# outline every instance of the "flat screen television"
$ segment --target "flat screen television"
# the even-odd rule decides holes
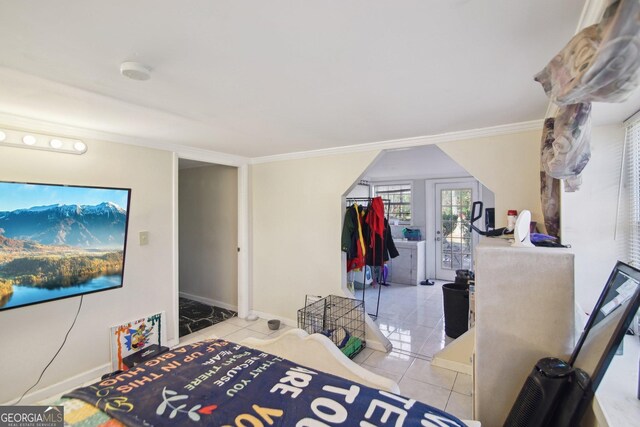
[[[48,184],[10,182],[0,181],[0,311],[122,287],[125,260],[131,189]]]

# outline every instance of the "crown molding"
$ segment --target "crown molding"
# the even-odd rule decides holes
[[[175,152],[179,158],[213,163],[236,167],[249,164],[257,164],[343,154],[347,154],[368,151],[408,148],[460,140],[488,137],[524,132],[542,130],[543,120],[538,120],[460,131],[424,136],[390,140],[299,152],[286,153],[268,156],[250,158],[177,144],[163,142],[102,131],[67,125],[19,116],[0,112],[0,125],[5,125],[9,128],[19,128],[30,131],[82,139],[97,140]]]
[[[543,123],[542,119],[531,121],[453,132],[424,136],[390,140],[315,150],[289,153],[267,156],[251,158],[251,164],[257,164],[288,160],[294,160],[332,155],[347,154],[367,151],[409,148],[426,145],[462,140],[496,136],[531,131],[541,131]]]
[[[250,158],[215,151],[143,138],[74,126],[67,125],[0,112],[0,125],[9,128],[81,139],[97,140],[174,152],[181,158],[232,166],[241,166],[249,163]]]

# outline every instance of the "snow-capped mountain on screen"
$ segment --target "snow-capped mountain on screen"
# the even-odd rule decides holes
[[[110,248],[122,248],[124,244],[127,212],[116,204],[109,202],[105,202],[95,205],[57,205],[39,206],[11,211],[0,212],[0,235],[11,239],[33,241],[46,245],[65,245],[77,247],[101,249]]]

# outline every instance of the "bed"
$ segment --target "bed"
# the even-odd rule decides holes
[[[397,383],[365,370],[345,357],[326,337],[316,334],[309,336],[302,330],[292,330],[273,340],[246,339],[240,345],[221,339],[209,339],[179,347],[122,373],[110,376],[89,386],[77,389],[65,395],[61,403],[65,408],[65,426],[174,426],[178,425],[239,426],[297,426],[301,427],[346,426],[479,426],[477,422],[464,422],[438,409],[398,395]]]

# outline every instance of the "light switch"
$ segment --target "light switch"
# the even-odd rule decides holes
[[[143,231],[139,232],[139,243],[141,246],[150,244],[149,243],[149,232],[147,231]]]

